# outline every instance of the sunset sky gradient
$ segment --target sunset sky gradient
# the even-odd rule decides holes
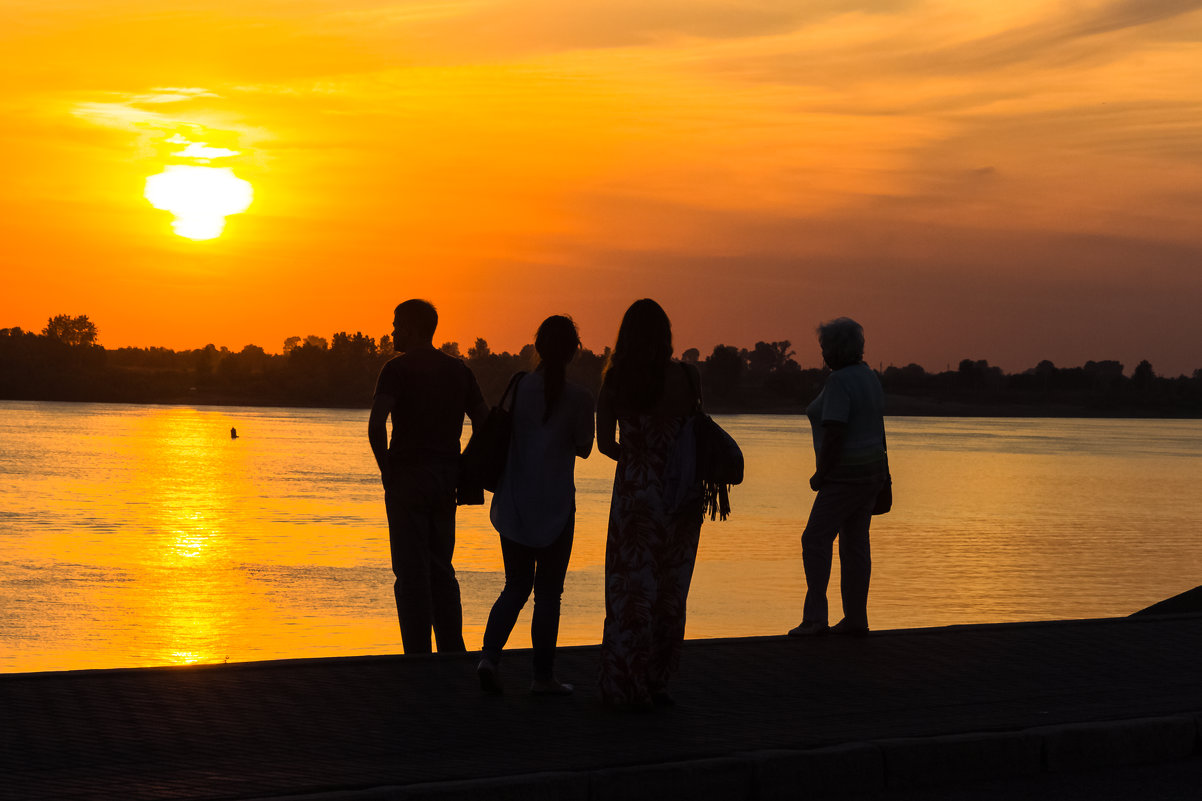
[[[588,348],[611,345],[623,310],[634,298],[654,296],[673,318],[677,350],[790,339],[803,366],[817,365],[816,323],[845,313],[867,327],[869,362],[941,369],[971,357],[1017,372],[1047,358],[1063,368],[1094,360],[1151,361],[1158,375],[1190,374],[1202,358],[1202,0],[925,1],[761,0],[244,0],[238,3],[148,0],[6,0],[0,12],[0,325],[40,330],[52,314],[89,314],[105,346],[280,348],[289,335],[389,332],[393,305],[414,295],[435,301],[443,318],[435,341],[487,339],[494,350],[517,350],[551,312],[573,314]],[[180,142],[211,148],[212,162],[253,185],[254,202],[213,240],[193,241],[173,234],[172,217],[142,196],[147,179],[171,164],[199,163]]]

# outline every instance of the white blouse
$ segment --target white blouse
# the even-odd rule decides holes
[[[502,536],[529,547],[540,548],[552,544],[573,518],[575,509],[574,467],[578,449],[591,449],[594,435],[594,399],[587,389],[568,381],[550,419],[543,423],[545,409],[543,373],[535,371],[523,377],[515,393],[512,436],[506,464],[490,506],[490,521]]]

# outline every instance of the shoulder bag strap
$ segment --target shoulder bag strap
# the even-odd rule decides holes
[[[516,399],[516,392],[522,378],[526,375],[526,371],[519,371],[512,376],[498,404],[498,407],[504,409],[506,401],[512,393],[514,395],[513,400],[510,404],[509,409],[511,412]]]

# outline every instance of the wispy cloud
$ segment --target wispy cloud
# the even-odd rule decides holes
[[[1036,60],[1050,62],[1123,58],[1123,50],[1112,45],[1108,47],[1094,40],[1100,37],[1137,33],[1145,27],[1194,14],[1202,10],[1200,0],[1119,0],[1081,9],[1077,6],[1051,5],[1043,18],[1023,26],[978,39],[973,39],[928,54],[926,62],[936,68],[941,66],[959,71],[994,69]]]
[[[722,41],[778,35],[843,14],[889,15],[921,5],[920,0],[877,0],[869,5],[853,0],[661,0],[579,0],[567,4],[558,0],[452,0],[434,5],[424,2],[351,7],[323,16],[323,26],[332,35],[352,38],[374,48],[391,42],[398,64],[426,60],[436,64],[458,59],[507,59],[567,52],[652,47],[684,40]]]
[[[131,95],[128,102],[135,104],[163,104],[184,102],[198,99],[217,98],[221,96],[204,88],[170,87],[153,88],[150,93],[139,95]]]
[[[132,130],[147,124],[166,124],[172,119],[168,115],[139,108],[129,102],[109,102],[85,101],[76,104],[71,112],[73,116],[88,122],[98,125]]]

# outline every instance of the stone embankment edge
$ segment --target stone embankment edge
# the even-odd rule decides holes
[[[1007,732],[984,732],[879,740],[805,750],[765,750],[697,760],[598,769],[575,772],[552,772],[413,785],[341,790],[275,797],[270,801],[633,801],[681,798],[721,801],[775,801],[873,794],[962,785],[1050,774],[1097,771],[1202,758],[1202,712],[1160,717],[1066,724]]]

